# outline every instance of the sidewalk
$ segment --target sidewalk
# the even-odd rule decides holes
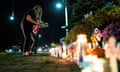
[[[40,72],[80,72],[80,70],[77,65],[72,63],[72,62],[62,59],[58,59],[58,58],[51,57],[52,59],[52,61],[53,59],[55,63],[49,64],[45,64],[43,65],[45,66],[41,67]]]
[[[37,56],[39,55],[25,57],[20,55],[7,55],[3,56],[0,56],[0,72],[80,72],[80,70],[77,65],[71,62],[66,60],[53,57],[49,56]]]

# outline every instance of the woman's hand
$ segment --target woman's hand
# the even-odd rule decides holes
[[[36,24],[33,30],[34,35],[35,34],[38,34],[40,26],[40,24]]]

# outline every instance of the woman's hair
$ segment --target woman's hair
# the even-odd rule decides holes
[[[43,17],[42,16],[42,7],[40,5],[36,5],[33,7],[34,13],[35,11],[36,19]]]

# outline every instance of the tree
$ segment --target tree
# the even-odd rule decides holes
[[[89,38],[87,39],[90,39],[91,34],[94,28],[96,28],[96,27],[102,30],[108,25],[110,24],[119,25],[120,21],[120,7],[116,6],[112,4],[113,5],[106,5],[102,8],[100,8],[93,12],[95,13],[93,15],[89,15],[88,17],[80,19],[74,22],[73,25],[70,30],[68,35],[66,39],[67,39],[68,42],[72,42],[76,40],[76,36],[79,31],[81,31],[86,34],[87,34]]]
[[[96,9],[101,8],[105,5],[105,1],[103,0],[77,0],[77,2],[73,4],[73,8],[72,13],[73,11],[72,20],[73,22],[77,21],[85,17],[83,16],[91,11],[93,11],[93,13]]]
[[[98,27],[102,29],[109,24],[114,23],[112,24],[116,24],[119,23],[120,19],[120,7],[112,5],[113,6],[106,6],[102,8],[97,10],[96,12],[95,10],[95,14],[91,16],[89,16],[86,18],[84,19],[87,20],[95,27]]]
[[[89,35],[90,37],[94,28],[91,24],[77,24],[73,27],[72,27],[68,34],[66,38],[66,42],[69,43],[70,43],[74,42],[77,38],[77,34],[84,33],[82,34],[87,34],[88,40],[89,42],[90,40]]]
[[[111,0],[111,3],[112,1],[115,5],[120,6],[120,0]]]

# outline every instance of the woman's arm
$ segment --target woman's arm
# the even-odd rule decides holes
[[[26,18],[26,20],[36,25],[40,25],[40,23],[36,22],[38,21],[33,20],[31,16],[29,15],[27,15]]]

